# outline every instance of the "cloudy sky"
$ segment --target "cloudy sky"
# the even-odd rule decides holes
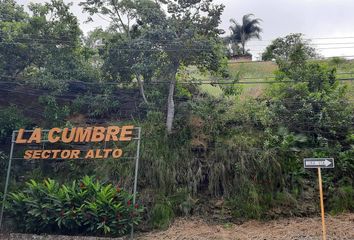
[[[261,41],[252,41],[247,45],[256,59],[258,55],[271,40],[277,37],[286,35],[290,33],[304,33],[307,38],[312,39],[312,43],[317,47],[324,57],[339,56],[354,56],[354,0],[241,0],[216,0],[214,1],[225,5],[225,9],[223,14],[221,27],[229,33],[230,18],[234,18],[238,21],[241,21],[242,16],[249,13],[253,13],[258,18],[263,20],[262,24],[263,32]],[[72,10],[80,20],[82,31],[87,32],[99,26],[107,27],[107,22],[97,17],[94,23],[86,24],[83,22],[87,19],[87,14],[83,14],[78,4],[81,0],[65,0],[65,2],[74,2]],[[18,3],[25,5],[31,2],[45,2],[45,0],[17,0]]]

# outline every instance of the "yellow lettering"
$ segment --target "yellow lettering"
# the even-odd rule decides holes
[[[58,158],[58,155],[61,150],[52,150],[53,155],[52,158],[54,159]]]
[[[19,129],[19,131],[16,139],[16,143],[19,144],[23,144],[27,142],[26,139],[23,139],[23,135],[25,130],[23,129]]]
[[[117,133],[118,134],[120,130],[120,128],[116,126],[110,126],[112,127],[108,127],[107,130],[106,136],[105,140],[106,142],[111,140],[112,139],[114,141],[118,141]]]
[[[77,128],[75,137],[74,142],[90,142],[90,138],[92,133],[92,127],[87,127],[89,128],[83,129],[82,127],[78,127],[80,128]]]
[[[41,157],[41,150],[34,150],[33,152],[32,159],[40,159]]]
[[[62,159],[66,159],[70,157],[71,153],[71,151],[69,150],[63,150],[61,153],[61,157]]]
[[[103,159],[104,158],[108,158],[108,155],[114,150],[110,149],[103,149],[104,153]]]
[[[128,126],[123,126],[122,129],[120,137],[120,139],[118,140],[123,141],[130,141],[132,137],[132,131],[134,127],[135,126],[130,125]]]
[[[94,150],[90,149],[91,150],[87,150],[89,151],[87,152],[85,157],[86,159],[89,158],[94,158]]]
[[[40,128],[36,128],[36,130],[35,128],[31,136],[27,142],[28,143],[32,143],[34,140],[36,143],[40,143],[41,141],[41,130]]]
[[[55,136],[54,138],[54,133],[60,133],[61,131],[61,129],[57,128],[53,128],[49,131],[48,135],[48,139],[50,143],[55,143],[59,141],[60,139],[60,137],[59,136]]]
[[[67,143],[69,143],[73,141],[75,134],[76,128],[72,128],[71,131],[68,129],[70,128],[64,128],[62,134],[62,142]],[[68,137],[69,132],[70,131],[70,135]]]
[[[112,154],[112,157],[115,158],[120,158],[122,156],[123,152],[121,149],[115,149]]]
[[[44,150],[43,152],[42,150],[41,157],[43,159],[49,159],[51,155],[51,150]]]
[[[93,142],[99,142],[103,141],[105,137],[104,132],[105,132],[105,128],[103,127],[95,127],[94,126],[92,135],[91,140]]]
[[[96,159],[100,159],[104,157],[103,156],[99,154],[101,153],[100,149],[96,149],[95,159],[96,157]]]
[[[30,160],[31,159],[33,150],[26,150],[25,152],[24,159],[26,160]]]
[[[79,150],[72,150],[71,153],[70,159],[77,159],[81,157],[79,156],[81,151]]]

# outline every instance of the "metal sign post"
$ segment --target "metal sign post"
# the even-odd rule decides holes
[[[318,167],[318,179],[319,183],[320,197],[320,204],[321,212],[322,226],[323,240],[326,240],[326,233],[325,218],[324,205],[323,196],[322,179],[321,173],[321,169],[322,168]]]
[[[138,175],[139,161],[140,152],[141,134],[141,129],[139,126],[138,131],[138,139],[137,146],[135,166],[134,186],[133,191],[133,206],[135,207],[136,202],[137,184]],[[131,234],[131,239],[135,238],[134,237],[134,225],[132,225]]]
[[[9,159],[8,165],[6,178],[5,187],[3,195],[2,205],[1,209],[0,218],[0,229],[2,229],[2,224],[4,211],[5,203],[7,195],[8,188],[10,176],[12,162],[13,152],[15,140],[15,131],[13,131],[11,139],[11,147]]]
[[[321,168],[334,168],[334,159],[332,158],[305,158],[304,161],[304,168],[308,168],[310,169],[317,168],[318,170],[318,180],[319,184],[320,202],[321,214],[322,224],[322,232],[323,240],[326,240],[326,234],[325,215],[324,207],[323,194],[322,181]]]

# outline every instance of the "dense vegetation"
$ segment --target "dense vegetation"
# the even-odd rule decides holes
[[[240,69],[232,70],[227,63],[218,25],[223,6],[211,5],[212,0],[194,1],[113,1],[106,6],[107,1],[87,1],[82,3],[83,9],[93,15],[100,12],[111,19],[112,24],[108,30],[97,29],[83,38],[76,18],[61,0],[53,0],[45,4],[31,4],[28,13],[13,0],[0,1],[0,87],[1,97],[0,121],[1,167],[5,169],[12,130],[22,127],[56,127],[81,125],[131,123],[142,128],[143,132],[138,186],[140,202],[146,207],[142,221],[153,227],[167,227],[175,216],[201,214],[224,220],[244,218],[274,218],[282,216],[306,216],[318,212],[316,172],[303,169],[302,161],[303,157],[334,157],[336,162],[335,170],[324,171],[324,180],[326,207],[333,213],[354,211],[354,172],[353,91],[349,84],[343,84],[337,80],[336,69],[344,66],[349,72],[354,68],[352,62],[346,60],[325,62],[314,60],[314,53],[298,34],[274,41],[263,55],[270,59],[275,58],[278,65],[273,77],[278,83],[266,85],[256,97],[241,93],[244,89],[236,82],[246,74]],[[11,193],[7,213],[22,231],[39,232],[99,234],[120,235],[126,233],[133,221],[129,211],[143,211],[139,203],[138,209],[127,205],[131,197],[128,193],[132,186],[133,163],[108,159],[103,161],[41,161],[33,162],[15,161],[11,178]],[[90,220],[84,218],[92,204],[91,200],[100,207]],[[123,227],[115,228],[117,212],[127,221]],[[87,175],[102,179],[96,183],[92,178],[83,178],[85,188],[80,187],[80,178]],[[1,188],[5,179],[5,171],[1,171]],[[198,83],[201,79],[211,80],[212,84]],[[55,211],[43,219],[43,211]],[[72,209],[69,202],[79,195]],[[117,194],[116,185],[126,190]],[[105,201],[98,201],[103,193]],[[130,19],[130,24],[120,18]],[[107,207],[116,211],[108,213]],[[68,218],[75,211],[75,218]]]
[[[127,234],[133,225],[137,225],[141,219],[139,213],[143,211],[142,206],[138,204],[132,205],[133,196],[120,188],[119,186],[115,187],[110,184],[105,184],[95,180],[91,177],[86,176],[78,182],[75,181],[67,185],[64,184],[60,186],[55,180],[47,179],[42,183],[38,183],[33,180],[26,183],[26,189],[16,193],[12,193],[9,198],[10,205],[9,210],[9,214],[17,222],[16,227],[18,231],[27,231],[41,233],[66,233],[82,235],[83,234],[99,234],[122,235]]]

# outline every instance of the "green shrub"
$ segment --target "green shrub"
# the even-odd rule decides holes
[[[61,106],[57,101],[55,97],[50,95],[46,95],[44,96],[40,96],[39,99],[39,103],[41,103],[44,107],[44,116],[48,125],[48,127],[61,126],[65,124],[66,120],[70,113],[70,107],[67,105]]]
[[[8,158],[4,152],[0,151],[0,169],[6,169],[7,165]],[[0,176],[3,176],[5,173],[5,171],[1,171]]]
[[[171,204],[174,213],[179,216],[189,216],[193,211],[197,202],[198,202],[198,199],[192,197],[191,193],[185,188],[180,188],[176,190],[175,194],[172,195],[168,197],[169,201]]]
[[[174,217],[174,214],[172,206],[170,202],[166,201],[160,203],[158,203],[153,207],[152,212],[151,221],[154,228],[164,229],[168,228],[172,221]]]
[[[259,194],[257,190],[253,185],[249,185],[245,191],[246,192],[241,192],[233,197],[228,199],[227,204],[230,209],[231,209],[231,213],[235,218],[258,219],[260,219],[263,212],[263,210],[261,204],[261,200]]]
[[[81,181],[74,181],[70,184],[60,184],[54,180],[50,179],[46,179],[42,184],[32,180],[26,183],[26,188],[22,191],[10,193],[7,209],[8,214],[13,218],[19,231],[35,233],[51,233],[93,235],[105,235],[120,236],[128,233],[133,225],[137,225],[141,220],[140,214],[143,210],[143,207],[137,204],[133,205],[132,200],[133,196],[125,191],[110,184],[104,183],[97,181],[92,177],[85,176]]]
[[[94,95],[90,94],[86,94],[82,96],[78,96],[75,100],[73,104],[73,109],[81,113],[86,113],[88,116],[96,118],[106,117],[109,116],[116,111],[119,106],[119,103],[114,97],[109,89],[107,89],[107,90],[100,94],[96,94]]]
[[[343,186],[336,189],[335,194],[331,197],[330,201],[331,213],[335,214],[340,213],[347,211],[354,211],[354,191],[353,186],[349,185],[345,186]]]
[[[8,156],[1,151],[0,152],[0,169],[2,169],[2,171],[0,171],[0,185],[2,191],[4,189],[5,177],[7,168]],[[2,193],[3,192],[0,192],[0,197]],[[0,199],[2,199],[1,197]]]
[[[338,67],[343,64],[347,62],[348,61],[344,58],[340,57],[334,57],[330,59],[329,63],[330,65],[334,65],[334,66]]]
[[[12,131],[17,129],[26,127],[29,123],[29,121],[24,117],[22,113],[16,106],[12,105],[11,106],[4,108],[3,107],[0,111],[0,143],[5,143],[6,139],[11,137]]]

